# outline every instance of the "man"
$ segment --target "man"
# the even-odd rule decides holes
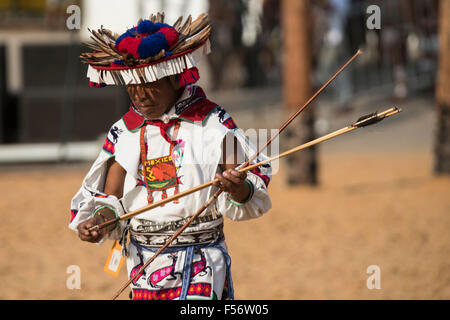
[[[234,170],[256,151],[225,110],[207,99],[202,89],[194,84],[200,78],[195,65],[198,57],[207,52],[209,29],[206,16],[202,15],[193,22],[189,18],[183,26],[178,20],[173,27],[163,23],[163,15],[159,15],[140,22],[119,37],[104,29],[92,33],[98,41],[94,53],[83,54],[84,61],[90,64],[88,72],[92,86],[99,87],[110,84],[124,84],[132,102],[130,109],[110,130],[102,151],[84,180],[82,186],[71,202],[72,218],[69,227],[77,232],[81,240],[102,243],[106,237],[120,241],[124,246],[129,277],[133,277],[143,264],[220,188],[224,191],[214,204],[200,216],[141,274],[131,284],[133,299],[213,299],[234,298],[230,269],[231,260],[228,255],[223,233],[223,215],[235,221],[259,217],[270,209],[271,203],[266,189],[270,179],[270,165],[246,174]],[[88,231],[91,227],[214,179],[220,180],[213,186],[138,215],[131,219],[98,231]],[[130,244],[125,243],[129,232]]]

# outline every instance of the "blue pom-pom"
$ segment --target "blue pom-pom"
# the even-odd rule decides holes
[[[114,60],[113,64],[118,65],[125,65],[123,60]]]
[[[129,29],[124,33],[117,38],[115,44],[117,46],[123,38],[131,36],[135,37],[134,36],[135,29],[134,28],[130,28],[132,29]]]
[[[162,28],[165,27],[172,27],[169,25],[164,23],[158,22],[154,24],[154,25],[158,27],[158,30],[157,31]]]
[[[144,20],[140,22],[137,27],[137,32],[141,34],[146,34],[144,33],[152,34],[156,32],[161,28],[149,20]]]
[[[163,34],[159,33],[155,33],[142,39],[141,43],[139,46],[137,51],[139,55],[139,57],[144,58],[151,57],[156,55],[163,49],[168,50],[168,43]]]

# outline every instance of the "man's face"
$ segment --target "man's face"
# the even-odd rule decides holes
[[[130,85],[126,86],[127,91],[133,104],[146,118],[151,119],[159,118],[163,114],[170,109],[170,107],[177,101],[177,91],[172,86],[170,82],[166,77],[157,81],[151,83]]]

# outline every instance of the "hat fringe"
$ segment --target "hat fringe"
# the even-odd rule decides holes
[[[200,59],[205,55],[209,54],[210,50],[210,44],[208,39],[204,44],[192,51],[182,55],[171,57],[163,61],[154,63],[149,65],[144,65],[133,68],[119,67],[121,66],[104,68],[100,66],[89,65],[87,73],[87,76],[91,82],[101,85],[101,84],[112,85],[120,85],[141,84],[156,81],[165,77],[169,76],[182,74],[188,69],[196,67]],[[192,79],[189,79],[189,84]]]

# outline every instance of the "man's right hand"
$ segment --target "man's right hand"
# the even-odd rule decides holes
[[[97,215],[79,224],[77,228],[78,230],[78,234],[81,240],[90,242],[95,243],[99,242],[106,234],[106,229],[104,228],[100,229],[97,231],[89,231],[90,228],[96,225],[98,225],[104,222],[105,222],[105,218],[103,216]]]

